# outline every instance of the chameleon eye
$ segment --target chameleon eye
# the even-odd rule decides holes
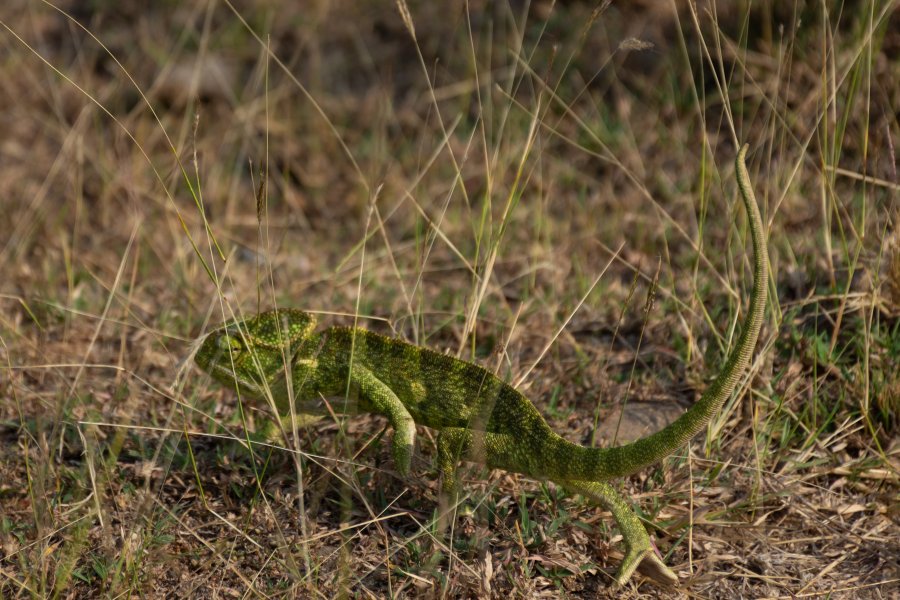
[[[232,352],[239,352],[243,350],[243,347],[239,339],[229,334],[223,334],[216,339],[216,343],[219,348],[223,350],[229,350]]]

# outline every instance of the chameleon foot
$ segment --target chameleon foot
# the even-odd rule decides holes
[[[395,465],[401,477],[407,477],[410,472],[413,447],[413,443],[406,443],[401,439],[399,433],[395,432],[392,444],[392,451]]]
[[[291,439],[294,426],[291,415],[279,415],[280,426],[275,420],[269,419],[265,420],[258,432],[264,441],[273,444],[285,444],[288,439]],[[294,418],[298,430],[303,429],[321,420],[323,416],[304,413],[295,413]]]
[[[645,575],[658,583],[668,586],[675,586],[679,580],[676,574],[663,563],[656,550],[650,542],[645,532],[640,540],[631,541],[626,537],[625,541],[627,550],[626,554],[614,578],[617,585],[622,586],[626,584],[637,568]]]
[[[647,576],[664,585],[676,585],[678,578],[662,561],[655,549],[643,525],[629,506],[621,498],[612,486],[604,482],[567,480],[558,482],[563,486],[599,504],[611,512],[622,533],[626,549],[625,557],[615,576],[615,582],[620,586],[626,584],[638,567]]]

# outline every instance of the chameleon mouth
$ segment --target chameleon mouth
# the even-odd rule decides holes
[[[220,383],[229,388],[238,389],[241,393],[258,398],[270,397],[276,393],[275,389],[285,385],[287,375],[283,365],[270,375],[266,373],[263,365],[259,364],[251,353],[232,351],[233,355],[226,349],[219,349],[214,354],[205,357],[207,365],[202,364],[198,361],[201,367]],[[288,365],[293,363],[294,353],[286,361]]]
[[[245,378],[237,377],[229,361],[216,360],[210,362],[205,368],[214,379],[229,387],[236,387],[243,393],[249,394],[255,397],[265,397],[266,393],[266,388],[254,381],[249,380]]]

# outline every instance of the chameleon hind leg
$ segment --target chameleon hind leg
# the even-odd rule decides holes
[[[443,481],[443,489],[445,493],[455,494],[457,489],[456,465],[460,459],[483,463],[492,468],[499,468],[541,478],[540,470],[526,440],[514,435],[484,432],[460,428],[446,428],[439,434],[437,462]],[[668,585],[675,585],[679,579],[663,562],[656,552],[644,527],[631,508],[608,483],[591,481],[555,479],[558,484],[593,501],[611,512],[622,533],[626,548],[626,555],[615,576],[617,585],[624,585],[640,565],[643,572],[658,582]]]
[[[528,474],[533,473],[536,459],[529,450],[530,446],[523,440],[509,434],[492,433],[463,428],[449,427],[440,431],[437,442],[437,465],[442,477],[444,493],[456,492],[458,486],[456,468],[460,459],[484,464],[491,468],[496,468]]]
[[[457,466],[461,458],[473,462],[482,463],[492,466],[488,458],[498,456],[496,448],[492,451],[488,449],[488,445],[509,444],[511,440],[510,436],[482,432],[464,428],[448,427],[440,430],[437,441],[436,465],[441,477],[441,492],[438,526],[438,531],[443,532],[447,530],[448,521],[453,513],[451,507],[455,507],[459,498],[459,484],[457,474]]]
[[[639,565],[645,574],[661,584],[674,585],[679,581],[677,575],[665,565],[652,544],[645,528],[628,504],[624,501],[610,484],[603,482],[572,480],[558,480],[559,484],[573,492],[578,493],[595,502],[611,512],[622,533],[626,549],[626,554],[615,576],[615,580],[618,585],[624,585],[631,577]]]

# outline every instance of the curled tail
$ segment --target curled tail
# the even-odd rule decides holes
[[[579,446],[580,451],[573,452],[574,448],[559,448],[560,452],[573,456],[566,476],[595,481],[628,475],[654,463],[671,454],[698,433],[731,395],[748,365],[757,341],[764,315],[767,294],[769,265],[764,228],[745,163],[748,146],[744,145],[736,157],[736,174],[739,190],[748,215],[754,253],[754,281],[747,314],[738,340],[717,377],[703,394],[698,402],[672,423],[654,434],[622,446],[610,448],[583,448]],[[563,446],[570,444],[558,437],[558,442]]]

